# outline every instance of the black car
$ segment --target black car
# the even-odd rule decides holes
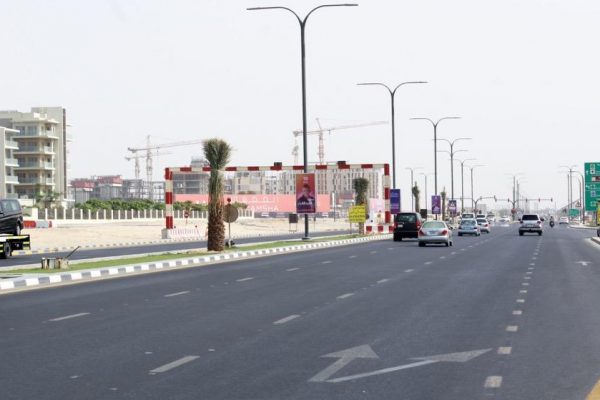
[[[0,199],[0,234],[9,234],[20,235],[23,227],[23,216],[20,204],[18,200],[8,199]]]
[[[401,212],[403,213],[396,214],[394,220],[394,228],[393,241],[400,241],[405,238],[418,238],[418,232],[421,227],[423,222],[422,218],[420,214],[415,212]]]

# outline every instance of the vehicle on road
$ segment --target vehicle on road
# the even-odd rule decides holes
[[[19,201],[15,199],[0,199],[0,234],[7,234],[20,235],[23,228],[23,213]]]
[[[569,224],[569,220],[568,217],[560,217],[559,221],[559,225],[567,225]]]
[[[481,236],[481,231],[475,219],[463,219],[460,224],[458,228],[458,236],[469,235]]]
[[[507,217],[504,216],[500,218],[499,221],[500,224],[508,224],[510,223],[510,219]]]
[[[475,219],[475,214],[471,213],[462,213],[461,216],[461,220],[468,219]]]
[[[444,221],[428,221],[423,224],[418,233],[418,246],[423,247],[429,244],[443,244],[447,247],[453,245],[453,235],[449,226]]]
[[[489,221],[485,218],[479,218],[476,220],[481,232],[490,233],[491,230]]]
[[[401,241],[406,238],[418,238],[418,233],[424,223],[420,214],[415,212],[402,212],[395,215],[394,222],[394,226],[393,241]]]
[[[526,233],[537,233],[540,237],[542,234],[542,220],[538,214],[523,214],[520,220],[519,220],[521,224],[519,228],[519,235],[522,236]]]
[[[0,259],[6,259],[11,256],[14,250],[30,250],[30,235],[20,235],[4,234],[0,234]]]

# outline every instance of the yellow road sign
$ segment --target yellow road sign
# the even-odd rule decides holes
[[[365,205],[356,205],[350,207],[348,215],[349,215],[349,221],[352,223],[364,223],[366,220],[366,209]]]

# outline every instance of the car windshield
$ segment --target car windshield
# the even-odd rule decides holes
[[[426,222],[423,226],[423,228],[434,229],[441,229],[446,228],[446,227],[445,223],[437,221],[429,221],[431,222]]]
[[[487,220],[482,218],[478,218],[477,221],[479,223],[487,223]]]
[[[469,226],[477,224],[475,220],[463,220],[461,223],[461,225],[465,226]]]
[[[413,223],[416,222],[416,215],[414,214],[400,214],[396,216],[396,221],[399,222]]]
[[[525,221],[537,221],[539,219],[537,215],[523,215],[522,220]]]

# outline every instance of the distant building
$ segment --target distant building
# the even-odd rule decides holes
[[[208,193],[208,189],[209,173],[181,173],[173,172],[173,192],[176,194],[204,194]],[[203,157],[193,157],[190,165],[191,167],[200,168],[208,166],[208,162]]]
[[[18,178],[15,172],[15,168],[19,166],[18,161],[13,154],[18,148],[18,143],[14,140],[14,136],[20,132],[18,130],[2,127],[0,127],[0,148],[2,148],[0,155],[0,167],[2,167],[2,173],[0,173],[0,198],[17,198],[16,186],[19,183]]]
[[[13,167],[19,182],[14,184],[14,188],[17,195],[22,198],[36,198],[39,194],[58,193],[59,200],[64,200],[67,196],[68,191],[67,176],[67,144],[69,140],[67,134],[66,111],[63,107],[33,107],[30,112],[8,111],[0,111],[0,126],[14,130],[11,140],[17,143],[19,149],[13,149],[12,154],[17,161],[18,165]]]
[[[119,175],[113,175],[109,176],[96,176],[89,178],[81,178],[72,180],[71,185],[76,203],[83,203],[88,200],[92,199],[107,200],[123,197],[123,178]]]

